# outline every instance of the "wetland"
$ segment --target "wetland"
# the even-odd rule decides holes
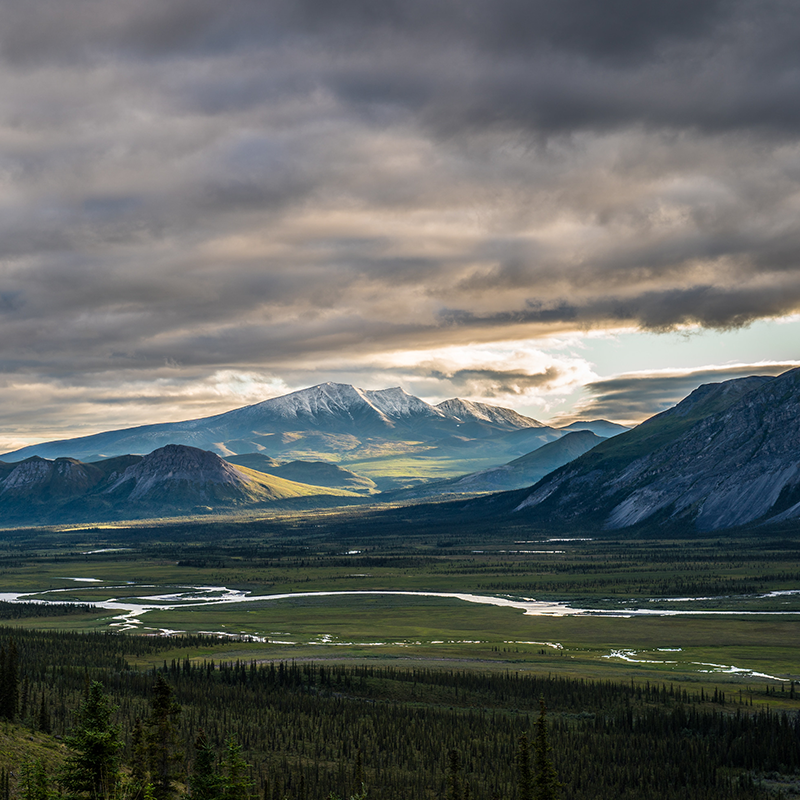
[[[39,607],[8,622],[21,628],[111,631],[160,636],[203,635],[227,643],[224,650],[262,659],[417,660],[430,664],[459,663],[528,670],[555,669],[571,675],[720,682],[744,686],[756,681],[791,687],[800,676],[800,535],[697,537],[637,540],[577,533],[556,538],[518,527],[502,530],[463,526],[446,531],[423,524],[386,524],[386,519],[358,511],[264,518],[9,531],[0,583],[0,604]],[[74,604],[82,613],[47,612]]]

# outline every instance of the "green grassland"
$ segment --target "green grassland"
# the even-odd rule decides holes
[[[504,464],[519,455],[504,442],[482,441],[463,448],[442,448],[418,441],[366,440],[359,442],[351,437],[340,437],[343,441],[337,440],[337,452],[331,452],[330,447],[333,443],[330,436],[306,436],[283,434],[286,441],[280,454],[281,460],[294,459],[331,462],[375,481],[382,490],[402,488],[429,481],[455,477]],[[314,447],[321,442],[326,445],[319,449]]]
[[[162,630],[215,633],[230,640],[212,648],[218,659],[237,653],[260,660],[302,659],[396,661],[472,665],[476,668],[551,671],[588,678],[679,681],[725,685],[762,695],[766,684],[781,694],[800,674],[800,594],[770,594],[800,590],[800,533],[791,531],[706,538],[635,539],[577,534],[566,542],[521,526],[498,529],[462,521],[443,530],[397,509],[378,513],[354,509],[213,520],[184,520],[123,525],[8,531],[0,545],[0,591],[37,593],[30,598],[97,604],[110,599],[165,605],[154,598],[194,587],[225,587],[255,595],[335,591],[400,591],[453,592],[565,602],[576,608],[613,610],[621,616],[532,616],[517,609],[474,604],[452,598],[391,595],[347,595],[222,604],[188,605],[148,610],[137,615],[133,633],[152,634]],[[124,610],[99,608],[89,613],[48,616],[45,607],[32,616],[7,620],[3,624],[37,629],[114,630]],[[693,611],[694,615],[638,617],[624,614],[634,608]]]
[[[443,454],[433,451],[429,454],[421,453],[395,453],[364,456],[360,454],[356,457],[343,459],[338,463],[357,473],[369,477],[379,483],[386,484],[388,478],[399,486],[424,480],[435,480],[460,476],[479,470],[498,466],[498,456],[492,455],[482,457],[472,454],[466,457],[458,454]],[[509,461],[514,456],[508,456]]]
[[[314,449],[319,437],[299,437],[295,443],[288,441],[280,454],[281,460],[296,459],[311,461],[328,461],[374,480],[385,488],[397,488],[426,480],[454,477],[482,469],[496,466],[512,459],[514,454],[505,451],[502,447],[486,443],[462,451],[443,449],[415,441],[367,440],[339,449],[337,453],[330,452],[328,448]],[[322,437],[326,444],[330,444],[329,437]],[[289,440],[291,435],[283,434]]]

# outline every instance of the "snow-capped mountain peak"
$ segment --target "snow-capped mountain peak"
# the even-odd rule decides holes
[[[269,399],[248,408],[252,410],[257,409],[268,409],[278,416],[290,417],[314,415],[321,413],[333,413],[367,401],[362,391],[351,385],[328,382],[300,390],[278,397]]]
[[[365,398],[375,407],[390,418],[409,417],[416,415],[422,415],[442,418],[446,416],[441,410],[410,394],[400,387],[394,387],[381,390],[372,390],[364,391]]]
[[[148,453],[167,444],[181,444],[213,451],[221,455],[264,451],[272,456],[290,451],[296,456],[322,452],[339,453],[361,446],[368,441],[409,441],[426,447],[456,440],[480,439],[510,432],[542,427],[539,423],[512,410],[459,400],[451,400],[434,406],[398,387],[367,391],[349,384],[327,382],[207,418],[110,431],[77,438],[27,447],[5,455],[15,461],[34,455],[50,458],[70,456],[90,461],[117,455]]]
[[[335,420],[354,422],[358,420],[363,421],[365,416],[372,417],[372,421],[391,427],[392,421],[368,399],[366,391],[348,384],[327,382],[271,399],[229,413],[245,419],[258,418],[274,423],[288,425],[290,430],[298,424],[304,426],[310,423],[316,426]]]
[[[439,403],[436,407],[448,416],[456,418],[464,422],[481,422],[493,424],[507,425],[512,428],[523,428],[546,427],[536,420],[522,415],[512,409],[504,408],[457,398],[452,398]]]

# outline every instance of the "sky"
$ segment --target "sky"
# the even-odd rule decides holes
[[[330,380],[375,389],[398,386],[433,403],[454,396],[510,407],[546,422],[603,417],[632,425],[680,400],[699,384],[751,374],[777,374],[800,364],[800,8],[794,0],[560,0],[24,0],[0,3],[0,449],[120,427],[205,416]]]

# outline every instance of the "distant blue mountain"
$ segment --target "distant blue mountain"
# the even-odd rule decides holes
[[[542,438],[540,445],[565,434],[511,410],[455,399],[433,406],[397,388],[367,391],[346,384],[327,383],[213,416],[180,422],[146,425],[29,446],[0,456],[3,461],[18,461],[35,455],[49,459],[69,457],[86,461],[126,454],[145,454],[167,444],[182,444],[214,452],[222,456],[259,452],[273,457],[300,450],[335,453],[354,448],[367,439],[420,442],[427,446],[484,439],[504,434],[529,431]]]

